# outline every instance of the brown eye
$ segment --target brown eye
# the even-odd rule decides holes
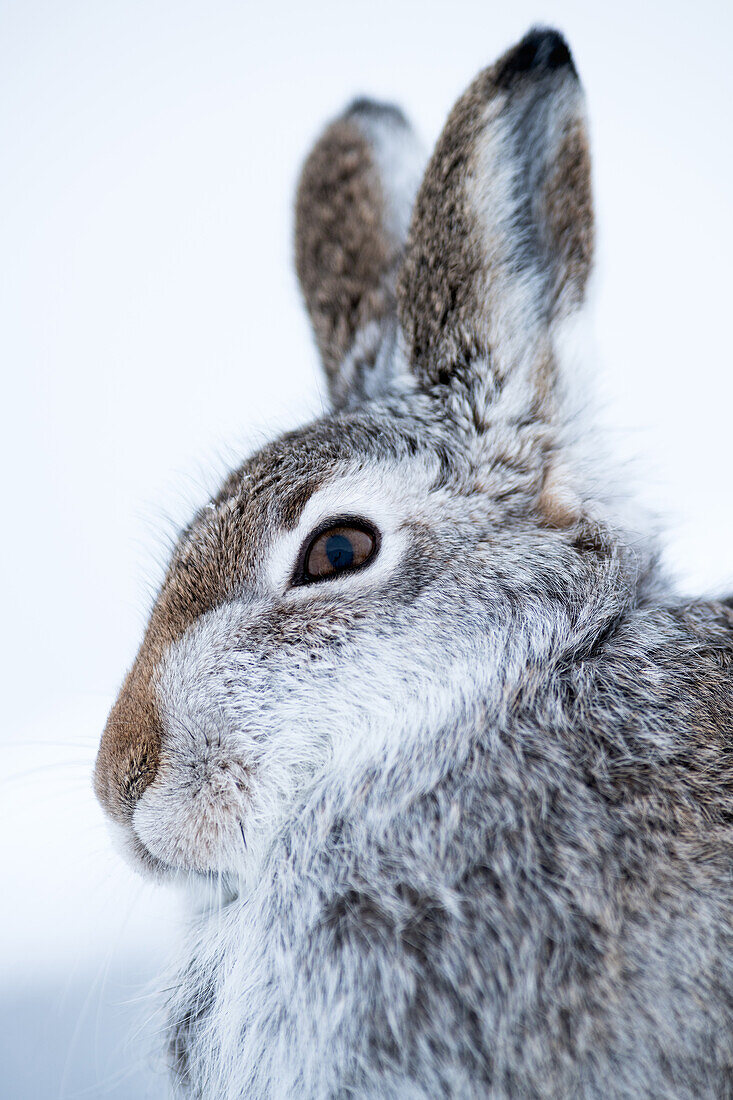
[[[332,526],[316,535],[310,543],[304,557],[302,573],[299,583],[306,583],[327,578],[339,573],[356,570],[368,563],[376,551],[377,545],[376,533],[365,526],[344,523]]]

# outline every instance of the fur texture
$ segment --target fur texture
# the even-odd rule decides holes
[[[168,1007],[173,1072],[183,1094],[208,1100],[255,1098],[618,1097],[693,1100],[733,1097],[733,602],[682,603],[668,592],[650,539],[624,519],[588,433],[585,446],[571,410],[563,351],[585,296],[594,243],[589,158],[582,92],[568,48],[556,31],[535,30],[473,83],[452,113],[417,190],[418,144],[397,109],[360,102],[327,129],[305,165],[297,197],[296,264],[328,378],[334,412],[266,447],[237,470],[181,536],[139,654],[102,736],[95,789],[137,863],[160,875],[218,884],[220,903],[194,908],[187,956],[173,982]],[[310,584],[293,583],[314,532],[353,517],[379,532],[379,550],[365,567]]]

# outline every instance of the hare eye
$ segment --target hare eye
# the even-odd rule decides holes
[[[365,525],[348,522],[332,526],[319,532],[310,542],[304,555],[302,568],[295,583],[303,584],[328,578],[340,573],[357,570],[367,564],[373,557],[377,548],[377,532]]]

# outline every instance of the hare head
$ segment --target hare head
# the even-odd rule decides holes
[[[426,167],[411,128],[398,108],[358,100],[324,132],[303,168],[296,204],[296,267],[326,374],[332,409],[325,417],[264,447],[233,473],[180,536],[139,652],[104,730],[95,771],[95,791],[133,858],[153,871],[246,876],[314,783],[330,783],[336,793],[363,767],[388,766],[396,754],[419,754],[470,706],[504,708],[542,662],[577,647],[640,583],[639,555],[625,555],[605,516],[594,478],[576,454],[562,355],[585,298],[594,240],[588,143],[582,89],[567,45],[556,32],[537,29],[476,79],[456,105]]]

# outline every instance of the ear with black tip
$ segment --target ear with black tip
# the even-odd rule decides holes
[[[339,409],[379,395],[389,384],[396,325],[395,281],[424,160],[410,125],[398,108],[361,99],[353,103],[322,135],[303,166],[296,197],[296,269],[323,361],[333,406]]]
[[[559,323],[582,304],[592,259],[594,237],[589,158],[583,95],[571,54],[563,38],[555,30],[535,29],[493,66],[481,73],[454,107],[430,161],[415,203],[407,249],[398,284],[399,314],[409,365],[422,385],[468,386],[479,420],[500,394],[510,392],[515,416],[548,416],[552,401],[555,344]]]

